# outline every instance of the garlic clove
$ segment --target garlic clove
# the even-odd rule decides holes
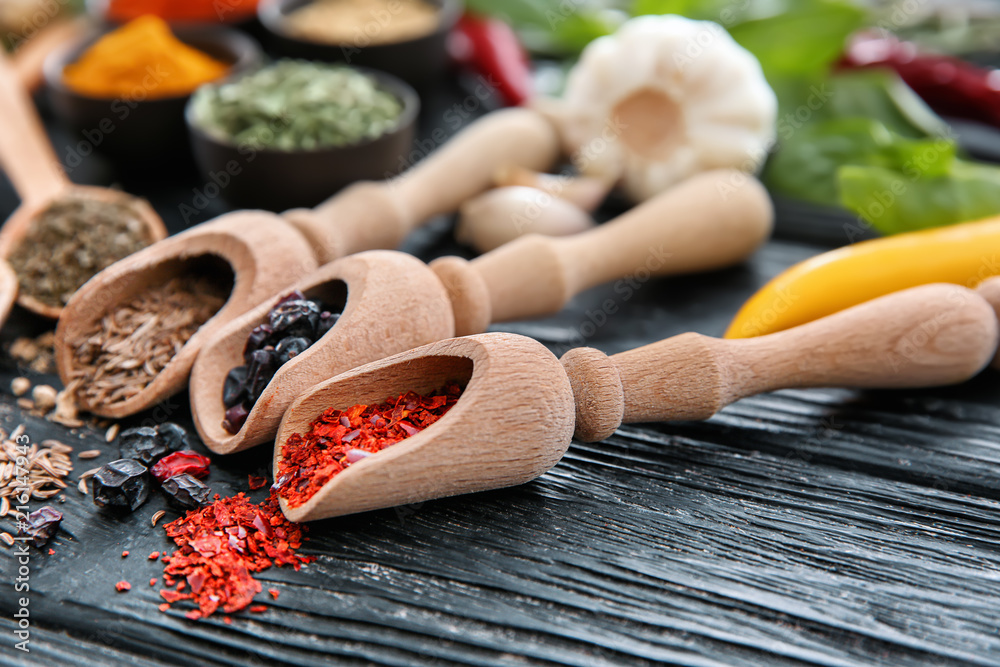
[[[495,187],[522,186],[531,187],[566,200],[586,211],[593,211],[605,200],[613,184],[613,180],[584,176],[556,175],[536,172],[516,165],[507,165],[499,169],[494,177]]]
[[[461,243],[471,246],[481,253],[488,252],[523,235],[533,233],[551,236],[563,236],[579,233],[595,226],[595,222],[587,212],[571,202],[539,189],[523,186],[510,186],[491,190],[466,202],[461,208],[455,232],[456,239]]]

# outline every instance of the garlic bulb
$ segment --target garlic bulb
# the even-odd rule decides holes
[[[534,233],[552,236],[561,236],[575,234],[593,227],[595,223],[587,212],[567,200],[535,188],[523,186],[511,186],[492,189],[466,202],[461,208],[455,232],[456,241],[473,247],[483,254],[525,234]]]
[[[617,180],[628,197],[636,202],[643,201],[698,172],[727,166],[753,172],[761,166],[774,136],[778,102],[755,57],[743,48],[718,24],[670,15],[637,17],[626,22],[616,33],[597,39],[587,47],[569,75],[563,98],[543,102],[538,109],[554,118],[578,169],[585,175]]]

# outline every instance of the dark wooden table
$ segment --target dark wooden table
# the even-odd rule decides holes
[[[311,665],[326,664],[623,665],[1000,665],[1000,375],[988,372],[963,386],[930,391],[858,392],[839,390],[785,391],[741,401],[707,422],[629,426],[601,444],[573,444],[562,462],[542,478],[520,487],[315,523],[304,551],[319,559],[297,572],[277,567],[260,574],[264,587],[281,591],[265,613],[190,622],[180,609],[159,613],[157,592],[146,583],[161,570],[145,556],[170,546],[161,529],[150,527],[149,516],[166,505],[158,495],[128,518],[108,518],[72,487],[65,495],[63,529],[51,544],[55,554],[34,550],[30,560],[31,654],[13,648],[16,563],[7,549],[0,549],[0,663],[14,665]],[[738,305],[769,277],[823,247],[775,239],[744,266],[701,276],[649,281],[627,296],[610,285],[585,293],[555,318],[497,328],[535,336],[559,354],[585,334],[587,344],[612,353],[690,330],[719,336]],[[80,449],[98,448],[106,452],[93,462],[80,462],[75,473],[118,457],[99,432],[86,428],[74,431],[19,413],[8,387],[17,370],[7,358],[0,379],[0,420],[7,431],[22,422],[33,441],[55,436]],[[76,180],[107,183],[116,178],[152,200],[175,232],[184,227],[177,206],[191,199],[196,177],[182,184],[108,172],[92,159],[73,174]],[[214,461],[211,486],[224,495],[247,489],[248,473],[269,473],[267,447]],[[436,222],[405,247],[424,259],[453,251],[447,221]],[[186,394],[122,425],[156,418],[191,423]],[[17,310],[3,333],[4,340],[45,326]],[[607,298],[620,308],[600,326],[587,325]],[[16,202],[7,185],[1,184],[0,215],[7,216]],[[430,107],[425,125],[440,122],[451,101]],[[808,224],[785,211],[782,230]],[[204,219],[225,209],[217,200],[200,214]],[[115,593],[114,582],[131,580],[131,592]],[[523,437],[512,431],[495,444]]]

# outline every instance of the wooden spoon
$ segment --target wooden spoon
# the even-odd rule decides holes
[[[554,129],[539,114],[522,108],[493,113],[476,122],[402,176],[385,182],[355,184],[313,210],[296,209],[280,216],[260,211],[241,211],[227,214],[149,247],[113,265],[90,280],[70,300],[56,333],[56,360],[63,383],[69,383],[75,375],[73,343],[98,328],[101,318],[152,285],[159,284],[184,271],[188,262],[201,256],[215,256],[228,264],[235,279],[229,301],[189,341],[150,385],[131,399],[110,405],[83,405],[94,414],[116,419],[139,412],[183,389],[200,346],[227,323],[316,269],[319,263],[364,250],[397,246],[407,233],[430,218],[456,209],[464,200],[488,188],[498,165],[513,163],[543,170],[559,157]]]
[[[129,195],[106,188],[73,185],[65,175],[47,137],[33,105],[7,56],[0,52],[0,162],[21,198],[21,204],[0,229],[0,259],[9,259],[18,249],[36,216],[53,202],[67,196],[80,197],[103,201],[120,201]],[[161,219],[144,200],[133,199],[133,205],[141,220],[148,228],[151,238],[155,241],[165,238],[167,233]],[[45,317],[58,318],[64,309],[43,303],[22,292],[17,301],[24,307]]]
[[[759,338],[726,340],[689,333],[609,357],[592,348],[574,348],[559,361],[541,344],[514,334],[493,333],[441,341],[354,369],[324,382],[304,393],[285,413],[275,444],[274,471],[280,470],[281,450],[289,435],[307,432],[308,426],[323,410],[379,401],[408,390],[425,393],[455,379],[466,387],[458,402],[442,419],[404,442],[348,466],[301,506],[291,507],[282,499],[282,511],[292,521],[307,521],[524,483],[545,472],[562,457],[573,435],[587,442],[609,437],[621,423],[705,419],[736,399],[782,388],[841,386],[865,388],[910,388],[954,384],[972,377],[991,360],[998,343],[998,324],[991,306],[972,291],[955,285],[935,284],[917,287],[880,298],[802,326]]]
[[[205,444],[216,453],[232,453],[272,440],[285,410],[302,391],[327,378],[357,366],[437,340],[485,331],[490,322],[538,317],[558,312],[573,295],[598,284],[636,275],[638,279],[712,269],[742,261],[768,237],[774,217],[769,198],[760,183],[737,172],[719,171],[698,176],[652,199],[599,228],[569,238],[525,237],[470,262],[457,258],[441,259],[427,266],[409,256],[389,251],[363,253],[328,264],[295,286],[310,296],[336,286],[346,292],[346,308],[338,322],[323,338],[282,366],[259,398],[240,431],[232,436],[221,427],[225,411],[221,398],[225,377],[232,368],[244,363],[242,353],[250,331],[265,321],[279,294],[215,333],[195,362],[190,385],[191,405],[196,427]],[[724,198],[718,195],[720,186],[731,184],[734,177],[741,179]]]
[[[0,260],[0,327],[5,322],[17,297],[18,291],[18,281],[15,273],[11,266],[5,260]]]
[[[985,280],[978,285],[976,292],[986,300],[992,307],[1000,320],[1000,276],[995,276]],[[991,367],[1000,371],[1000,349],[998,349],[996,354],[991,363]]]

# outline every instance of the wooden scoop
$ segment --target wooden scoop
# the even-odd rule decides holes
[[[712,269],[742,261],[768,237],[774,215],[766,192],[756,180],[735,172],[719,171],[696,177],[592,231],[565,238],[526,236],[471,262],[456,258],[441,259],[427,266],[405,254],[386,251],[363,253],[328,264],[295,286],[308,295],[318,296],[337,284],[346,290],[346,309],[336,325],[323,338],[283,365],[255,404],[241,430],[232,436],[221,427],[225,410],[221,398],[225,377],[232,368],[244,363],[242,353],[250,330],[267,321],[268,312],[281,295],[275,295],[252,311],[218,331],[205,346],[194,366],[190,385],[191,405],[196,427],[205,444],[216,453],[232,453],[272,440],[285,410],[302,391],[327,378],[357,366],[437,340],[484,331],[491,322],[538,317],[558,312],[572,296],[592,286],[635,275],[642,281],[650,277]],[[740,183],[721,197],[720,186],[730,185],[735,177]]]
[[[228,214],[146,248],[99,273],[73,296],[56,332],[56,358],[61,378],[67,384],[74,374],[74,359],[69,344],[98,327],[101,318],[151,285],[159,284],[184,271],[188,262],[199,257],[214,256],[228,264],[235,279],[233,290],[225,306],[191,338],[151,385],[131,399],[111,405],[83,405],[94,414],[116,419],[139,412],[183,389],[200,346],[227,323],[316,269],[319,263],[364,250],[397,246],[408,232],[431,217],[457,209],[464,200],[490,187],[497,166],[513,163],[545,170],[559,157],[554,129],[539,114],[522,108],[495,112],[476,122],[408,172],[390,181],[354,184],[315,209],[289,211],[281,216],[260,211],[242,211]]]
[[[439,421],[405,441],[347,467],[305,503],[293,509],[282,499],[282,511],[292,521],[307,521],[524,483],[545,472],[561,458],[573,437],[592,442],[610,436],[621,423],[705,419],[736,399],[782,388],[837,386],[868,388],[910,388],[954,384],[972,377],[991,360],[998,343],[998,323],[990,305],[972,291],[958,286],[935,283],[892,294],[793,329],[753,339],[725,340],[689,333],[609,357],[592,348],[573,349],[559,361],[541,344],[514,334],[493,333],[441,341],[354,369],[315,386],[295,401],[284,416],[275,444],[274,471],[279,471],[282,447],[291,434],[307,432],[308,426],[323,410],[379,401],[408,390],[425,393],[455,379],[466,387],[457,404]]]
[[[1000,276],[995,276],[985,280],[978,285],[975,291],[990,304],[999,319],[1000,319]],[[996,370],[1000,370],[1000,350],[999,348],[990,365]]]
[[[52,202],[67,195],[105,201],[121,201],[123,193],[106,188],[73,185],[65,175],[44,131],[33,105],[7,56],[0,51],[0,147],[0,162],[21,198],[21,204],[0,229],[0,258],[6,260],[16,252],[36,216]],[[161,219],[144,200],[134,200],[135,209],[154,241],[163,239],[167,233]],[[17,300],[24,307],[43,316],[53,318],[59,317],[63,309],[43,303],[24,293]]]

